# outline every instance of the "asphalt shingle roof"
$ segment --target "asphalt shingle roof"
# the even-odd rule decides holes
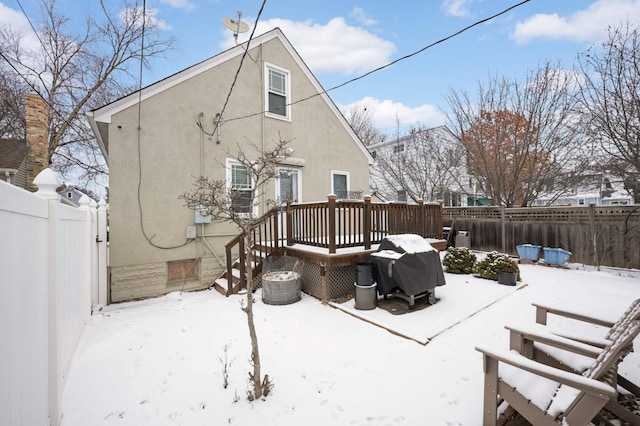
[[[24,140],[8,139],[0,139],[0,168],[9,169],[18,169],[28,152],[28,146]]]

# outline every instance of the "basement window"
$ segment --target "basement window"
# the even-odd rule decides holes
[[[168,267],[167,272],[167,280],[169,284],[181,282],[188,280],[194,280],[198,279],[197,265],[198,265],[197,259],[185,259],[181,260],[171,261],[167,262]]]

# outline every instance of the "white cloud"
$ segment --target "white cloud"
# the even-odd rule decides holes
[[[366,97],[361,100],[345,105],[339,105],[340,110],[344,113],[350,110],[354,105],[365,106],[370,111],[374,127],[382,130],[388,133],[395,132],[399,125],[401,133],[412,126],[424,125],[428,127],[433,127],[441,125],[446,122],[446,117],[435,105],[426,104],[413,108],[391,100],[381,100],[371,97]]]
[[[196,8],[196,4],[195,4],[188,0],[160,0],[160,3],[164,4],[168,4],[170,6],[174,8],[188,10],[192,10]]]
[[[523,21],[517,23],[514,31],[511,35],[517,44],[524,44],[538,38],[558,40],[563,39],[580,42],[589,42],[603,39],[606,35],[607,25],[615,25],[624,21],[637,22],[640,18],[640,0],[597,0],[587,8],[574,13],[570,16],[564,17],[557,14],[537,14]]]
[[[392,42],[380,38],[365,29],[347,25],[343,17],[337,17],[324,24],[315,23],[310,20],[304,21],[293,21],[285,19],[273,19],[259,22],[255,35],[261,34],[278,26],[300,54],[313,73],[323,73],[360,74],[390,62],[390,57],[397,49]],[[226,39],[220,46],[227,49],[235,44],[232,31],[225,30]],[[250,30],[239,35],[238,42],[246,41],[251,33],[252,24]]]
[[[447,15],[459,17],[468,16],[469,12],[468,5],[471,2],[468,0],[444,0],[441,7],[444,9]]]
[[[146,8],[145,10],[146,18],[147,16],[146,22],[151,24],[161,30],[170,30],[172,27],[163,20],[156,18],[160,10],[153,8]],[[133,14],[138,17],[139,21],[137,24],[140,25],[142,24],[142,6],[136,6],[135,10],[131,8],[125,9],[119,12],[119,17],[122,22],[127,22],[131,20]]]
[[[350,16],[354,18],[361,24],[365,26],[369,26],[377,24],[377,21],[372,18],[369,17],[363,9],[357,6],[354,6],[353,10],[351,11]]]
[[[10,24],[14,29],[23,30],[30,30],[29,24],[25,16],[20,12],[4,5],[3,3],[0,3],[0,24],[5,25]]]

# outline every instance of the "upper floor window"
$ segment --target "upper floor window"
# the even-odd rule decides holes
[[[278,118],[290,119],[290,72],[270,65],[266,65],[266,94],[267,115]]]
[[[396,154],[400,153],[404,151],[404,144],[398,144],[393,147],[393,153]]]

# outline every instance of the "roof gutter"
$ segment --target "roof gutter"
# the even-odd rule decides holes
[[[109,165],[109,158],[104,141],[96,123],[93,111],[87,111],[85,114],[87,117],[91,128],[94,134],[99,147],[108,167]]]

